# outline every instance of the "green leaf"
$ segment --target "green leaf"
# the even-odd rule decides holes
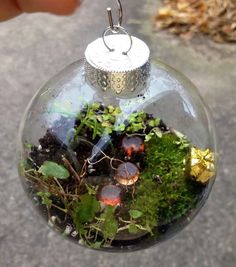
[[[153,119],[148,121],[148,125],[151,127],[155,127],[156,125],[155,124],[155,120]]]
[[[86,189],[88,190],[88,194],[91,195],[95,195],[96,193],[97,192],[95,187],[89,184],[86,184],[85,182]]]
[[[112,105],[110,105],[106,108],[108,108],[109,113],[113,113],[115,109]]]
[[[95,249],[100,249],[101,248],[103,243],[104,243],[104,240],[100,241],[98,241],[94,243],[91,243],[89,247]]]
[[[116,126],[115,127],[115,131],[119,131],[123,132],[124,131],[126,127],[124,123],[122,123]]]
[[[130,216],[134,219],[136,219],[140,218],[143,214],[141,211],[137,210],[130,210],[129,212]]]
[[[69,171],[63,166],[51,161],[45,161],[41,167],[39,169],[39,173],[42,173],[44,176],[49,177],[54,177],[60,179],[67,179],[70,175]]]
[[[128,127],[127,131],[135,132],[139,132],[138,131],[143,129],[144,127],[142,123],[130,123],[132,124]]]
[[[109,219],[111,220],[105,220],[104,224],[103,225],[102,229],[104,237],[105,238],[114,238],[114,237],[116,234],[118,230],[118,224],[117,220],[113,217],[111,218]]]
[[[121,111],[120,107],[116,107],[113,113],[113,115],[117,115],[123,112]]]
[[[93,220],[96,214],[96,213],[100,211],[100,204],[93,195],[85,194],[80,197],[80,199],[81,201],[76,203],[75,208],[74,217],[76,226],[77,225],[83,223],[90,222]]]
[[[105,219],[102,226],[102,232],[104,236],[105,239],[109,238],[112,239],[116,234],[118,230],[118,223],[116,219],[115,218],[114,214],[115,208],[114,208],[111,206],[107,206],[104,212],[100,217]]]
[[[99,109],[101,105],[100,103],[93,103],[91,106],[92,109],[95,110]]]
[[[157,127],[160,123],[160,119],[158,118],[154,119],[152,119],[148,121],[148,125],[151,127]]]
[[[103,122],[108,122],[110,120],[111,116],[110,114],[103,114],[102,117]]]
[[[25,142],[24,145],[24,147],[28,149],[32,149],[33,145],[33,144]]]
[[[157,137],[162,138],[163,134],[161,130],[162,129],[156,128],[155,127],[152,131],[154,132]]]
[[[52,202],[51,198],[50,200],[51,194],[52,193],[46,192],[41,191],[36,194],[41,197],[42,201],[41,203],[44,205],[48,206],[46,207],[51,207],[52,203]]]
[[[140,228],[139,230],[135,224],[131,224],[128,226],[128,230],[130,234],[137,234],[140,230]]]
[[[152,138],[154,134],[155,133],[150,132],[149,134],[145,135],[145,142],[149,142]]]

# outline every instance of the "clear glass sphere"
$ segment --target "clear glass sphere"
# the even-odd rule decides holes
[[[51,80],[35,95],[28,107],[21,126],[19,144],[19,173],[26,192],[36,208],[52,228],[77,243],[91,248],[112,251],[130,251],[144,248],[157,244],[178,232],[193,219],[207,199],[214,181],[216,168],[215,155],[215,135],[211,115],[193,84],[184,76],[170,67],[158,61],[151,64],[151,75],[147,87],[142,92],[121,96],[93,88],[86,81],[83,59],[70,65]]]

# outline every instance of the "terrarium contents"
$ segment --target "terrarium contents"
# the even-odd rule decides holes
[[[169,130],[162,120],[142,111],[132,113],[121,125],[117,124],[117,118],[126,117],[120,108],[111,105],[105,106],[100,103],[85,104],[81,112],[77,114],[73,128],[65,130],[65,126],[71,118],[62,117],[49,128],[39,141],[39,146],[26,144],[29,148],[27,157],[21,164],[21,173],[24,178],[28,188],[42,211],[46,209],[47,219],[58,229],[65,233],[69,225],[73,231],[73,238],[81,244],[94,248],[117,246],[117,240],[120,247],[127,244],[127,240],[140,242],[140,238],[148,239],[157,238],[162,235],[161,226],[171,224],[189,215],[197,204],[199,198],[204,191],[206,182],[213,176],[213,153],[208,150],[203,151],[192,146],[187,137],[174,130]],[[70,137],[67,146],[58,139],[58,134]],[[188,160],[191,156],[192,169],[188,169]],[[210,171],[208,163],[211,162]],[[52,217],[57,219],[52,221]]]

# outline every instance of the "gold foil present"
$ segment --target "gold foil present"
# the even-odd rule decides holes
[[[210,178],[212,178],[215,174],[215,156],[213,152],[208,149],[204,150],[203,150],[193,147],[191,150],[191,170],[190,174],[195,177],[196,181],[203,183],[204,183],[208,182]]]

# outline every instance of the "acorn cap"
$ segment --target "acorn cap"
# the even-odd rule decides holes
[[[100,38],[89,44],[85,52],[85,73],[87,82],[96,88],[105,91],[109,91],[118,94],[127,94],[133,92],[138,92],[146,87],[148,79],[150,76],[150,62],[149,64],[150,51],[147,45],[141,40],[135,37],[124,34],[113,34],[105,37],[107,47],[104,43],[104,38]],[[108,49],[108,44],[111,49]],[[128,50],[129,46],[131,50]]]

